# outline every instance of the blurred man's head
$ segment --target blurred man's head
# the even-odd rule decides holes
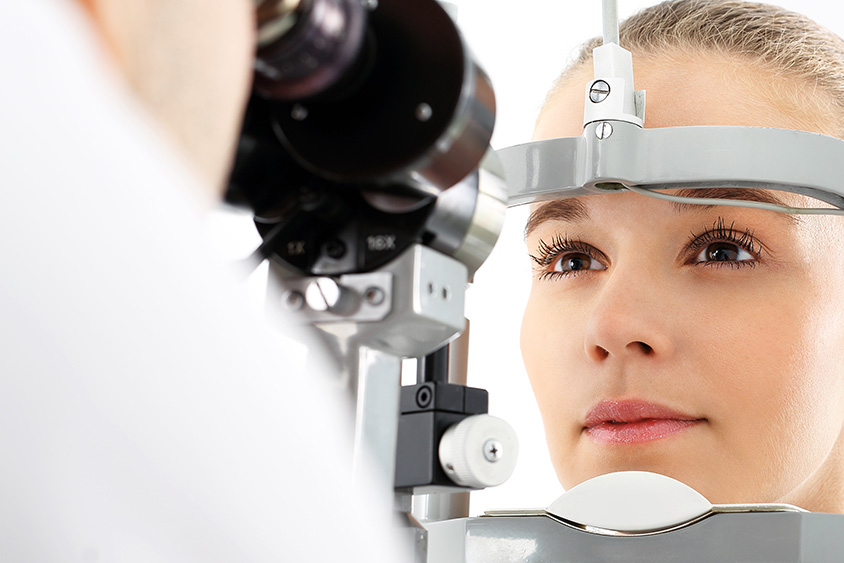
[[[221,189],[232,159],[243,109],[249,92],[254,46],[254,3],[250,0],[77,0],[85,6],[104,42],[132,88],[157,120],[184,150],[201,175],[216,188]]]

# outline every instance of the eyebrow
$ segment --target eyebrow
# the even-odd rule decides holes
[[[588,220],[589,216],[588,210],[579,198],[564,199],[547,202],[531,213],[526,224],[525,233],[526,237],[541,224],[550,220],[570,222],[576,222]],[[694,189],[681,189],[671,193],[677,196],[713,199],[742,200],[781,205],[788,205],[785,201],[768,190],[753,188],[696,188]],[[713,209],[717,205],[705,205],[675,202],[671,202],[672,208],[677,212],[699,212]],[[797,216],[785,213],[776,213],[786,220],[796,224],[799,220]]]
[[[529,236],[531,232],[544,222],[553,220],[571,222],[583,221],[589,218],[588,212],[584,204],[577,198],[565,198],[563,199],[557,199],[543,204],[531,213],[526,224],[525,231],[525,237]]]

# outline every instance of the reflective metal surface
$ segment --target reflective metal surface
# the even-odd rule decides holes
[[[600,139],[596,132],[602,123],[593,123],[586,127],[582,136],[553,139],[519,145],[496,151],[503,163],[508,186],[508,204],[512,206],[552,199],[606,193],[600,186],[604,183],[619,183],[656,189],[726,187],[771,189],[803,194],[839,207],[844,207],[844,184],[840,182],[841,164],[844,160],[844,140],[818,134],[788,130],[753,127],[680,127],[645,129],[623,122],[613,122],[613,135]]]
[[[452,520],[425,524],[429,534],[428,563],[574,563],[617,562],[632,563],[741,561],[748,563],[793,562],[837,562],[844,550],[844,515],[792,512],[716,513],[691,525],[670,531],[646,535],[620,537],[595,534],[563,524],[538,511],[520,511],[508,515]]]

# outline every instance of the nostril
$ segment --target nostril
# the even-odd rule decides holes
[[[628,347],[638,347],[644,355],[651,355],[653,352],[653,348],[649,345],[643,342],[637,341],[629,344]]]
[[[609,355],[609,351],[604,348],[600,346],[596,346],[595,349],[596,356],[600,359],[606,359]]]

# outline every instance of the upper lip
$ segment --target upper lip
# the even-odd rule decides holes
[[[628,423],[651,419],[681,420],[694,421],[702,418],[683,413],[664,406],[640,400],[606,400],[598,403],[589,411],[584,421],[584,428],[590,428],[606,422]]]

